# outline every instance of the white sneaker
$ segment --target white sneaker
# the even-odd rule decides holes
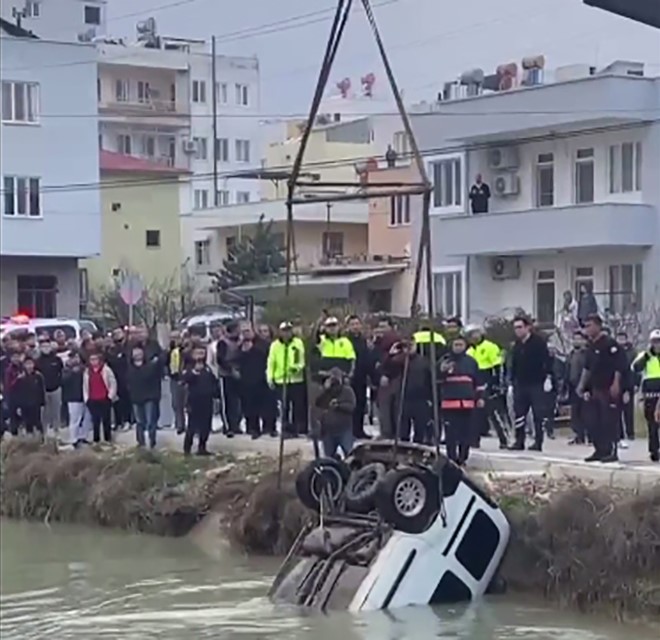
[[[629,449],[629,444],[627,440],[621,440],[618,444],[618,448],[621,449]]]

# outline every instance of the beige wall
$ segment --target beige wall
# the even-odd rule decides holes
[[[80,267],[88,269],[88,279],[90,291],[109,284],[113,269],[126,269],[140,274],[146,284],[177,278],[181,268],[181,239],[179,219],[179,183],[176,177],[167,183],[163,177],[154,184],[145,184],[146,176],[133,174],[118,174],[114,177],[102,176],[102,249],[99,257],[80,261]],[[160,230],[160,247],[146,247],[146,230]],[[117,211],[112,210],[113,204],[121,205]]]

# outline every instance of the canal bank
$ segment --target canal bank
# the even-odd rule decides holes
[[[276,485],[276,460],[270,455],[224,455],[209,459],[187,459],[175,452],[139,452],[118,448],[101,451],[58,451],[52,444],[41,448],[33,442],[15,441],[2,444],[1,514],[10,518],[98,525],[173,537],[199,534],[202,528],[219,542],[220,537],[228,537],[234,546],[251,554],[278,555],[284,553],[309,515],[296,500],[292,481],[305,458],[298,452],[289,453],[285,461],[285,480],[280,491]],[[585,611],[602,610],[617,618],[632,616],[660,617],[660,555],[656,541],[660,538],[660,487],[649,487],[637,492],[629,488],[588,485],[571,478],[560,479],[527,472],[523,478],[493,474],[476,478],[494,492],[513,527],[513,538],[501,573],[513,592],[541,595],[555,603]]]

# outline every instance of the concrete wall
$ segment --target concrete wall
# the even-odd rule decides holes
[[[176,177],[167,182],[161,177],[156,185],[143,184],[148,178],[153,180],[153,176],[117,174],[113,176],[104,176],[102,183],[103,216],[102,221],[102,247],[100,256],[81,262],[80,267],[88,269],[88,280],[90,291],[109,284],[113,269],[128,269],[141,275],[145,284],[163,282],[172,279],[179,282],[181,241],[179,218],[179,184]],[[160,247],[146,247],[146,230],[160,230]],[[121,206],[116,212],[112,210],[113,204]]]
[[[93,46],[8,37],[0,37],[0,70],[3,81],[24,81],[39,84],[39,120],[36,124],[3,123],[0,135],[0,172],[4,176],[24,176],[41,178],[41,217],[1,216],[0,221],[0,254],[18,256],[83,257],[97,254],[100,249],[100,222],[99,169],[95,50]]]

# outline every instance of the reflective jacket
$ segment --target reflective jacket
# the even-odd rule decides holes
[[[634,372],[642,374],[641,390],[642,394],[645,399],[651,399],[660,398],[660,356],[647,351],[645,351],[638,356],[633,363],[632,368]]]
[[[413,340],[418,348],[418,352],[426,358],[430,358],[430,345],[433,341],[436,347],[436,359],[438,360],[443,356],[446,351],[446,339],[439,333],[434,331],[422,330],[413,334]]]
[[[305,349],[303,341],[297,337],[293,337],[290,342],[285,343],[278,339],[272,342],[269,349],[267,361],[267,369],[266,373],[268,383],[279,385],[297,383],[302,383],[304,379],[305,355]]]
[[[317,348],[320,355],[319,370],[327,372],[334,367],[337,367],[347,374],[352,373],[356,357],[355,349],[350,339],[344,336],[340,336],[333,338],[322,334]]]

